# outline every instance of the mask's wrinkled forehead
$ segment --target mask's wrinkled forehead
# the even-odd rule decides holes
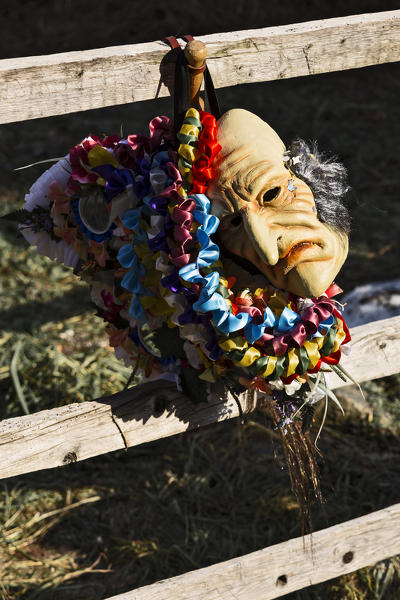
[[[285,174],[283,159],[285,147],[282,141],[274,130],[265,122],[257,116],[248,111],[240,109],[233,109],[224,114],[218,122],[218,141],[222,148],[216,159],[217,178],[223,176],[223,171],[227,170],[231,173],[239,169],[243,173],[253,167],[256,162],[265,161],[265,167],[271,169],[271,176]]]
[[[267,147],[271,158],[282,157],[285,147],[282,141],[276,132],[264,121],[256,115],[243,109],[232,109],[225,113],[218,121],[218,139],[222,141],[223,145],[221,154],[227,154],[236,148],[241,144],[247,144],[259,146],[262,145]]]

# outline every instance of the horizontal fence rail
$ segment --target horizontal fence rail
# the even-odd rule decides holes
[[[0,422],[0,479],[37,470],[60,466],[126,447],[130,447],[238,416],[238,408],[232,396],[224,401],[217,399],[208,403],[192,404],[171,384],[152,382],[121,392],[109,397],[65,406]],[[341,363],[359,383],[364,381],[397,373],[399,369],[398,358],[400,351],[400,316],[374,322],[352,329],[352,351],[350,356],[343,356]],[[248,413],[256,407],[257,403],[252,394],[243,394],[240,399],[243,412]],[[346,384],[334,374],[327,374],[328,384],[333,389]]]
[[[154,42],[40,56],[0,60],[0,124],[135,102],[168,95],[174,58],[167,45],[160,41]],[[337,71],[397,61],[400,59],[400,10],[357,15],[283,26],[203,36],[198,39],[206,43],[208,52],[208,64],[216,87],[222,87]]]
[[[400,553],[400,503],[379,511],[330,527],[307,536],[293,539],[243,556],[194,571],[113,597],[107,600],[206,600],[271,600],[311,585],[319,583],[354,571]]]

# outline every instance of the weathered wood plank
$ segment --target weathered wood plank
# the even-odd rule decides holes
[[[354,571],[400,553],[400,503],[385,509],[339,524],[304,537],[297,538],[233,559],[194,571],[113,597],[107,600],[200,600],[251,600],[271,600],[295,591]]]
[[[0,479],[42,469],[55,467],[82,460],[111,451],[137,445],[223,420],[238,416],[238,408],[232,397],[223,403],[219,398],[212,402],[193,405],[177,390],[175,384],[163,381],[149,383],[121,392],[109,397],[44,411],[0,422]],[[248,412],[254,408],[254,402],[243,397],[241,401],[243,410]]]
[[[170,83],[173,57],[164,42],[155,42],[41,56],[0,60],[0,123],[12,122],[140,101],[168,95],[166,83]],[[207,44],[209,65],[216,87],[222,87],[350,69],[396,61],[400,59],[400,9],[378,13],[365,14],[262,29],[208,35],[198,38]]]
[[[386,376],[400,372],[400,363],[399,359],[400,347],[400,315],[392,318],[368,323],[352,329],[351,352],[349,356],[342,355],[341,363],[344,367],[358,383]],[[346,383],[334,374],[330,372],[327,376],[328,385],[333,389],[347,385]]]
[[[114,450],[137,445],[238,416],[238,408],[231,396],[225,401],[217,400],[207,403],[191,404],[176,390],[174,385],[163,382],[153,382],[121,392],[109,397],[66,406],[0,422],[0,478],[8,477],[47,468],[56,467],[77,460],[82,460]],[[344,366],[360,382],[399,372],[399,365],[396,358],[400,352],[400,316],[357,327],[352,330],[353,346],[351,356],[342,358]],[[249,393],[240,398],[243,412],[249,412],[255,408],[257,400]],[[329,376],[331,389],[344,385],[341,379]]]

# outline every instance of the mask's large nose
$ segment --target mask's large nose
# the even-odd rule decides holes
[[[279,261],[280,255],[279,248],[282,242],[282,234],[279,227],[271,225],[266,217],[248,210],[243,216],[243,224],[248,237],[248,243],[253,245],[254,248],[262,261],[269,265],[273,266]]]
[[[294,188],[295,192],[286,189],[288,185],[286,173],[280,186],[274,189],[282,190],[279,194],[269,199],[268,189],[264,195],[253,199],[242,208],[243,225],[248,238],[248,242],[253,246],[262,261],[269,266],[273,266],[277,264],[280,258],[284,257],[292,246],[304,240],[304,236],[308,237],[313,235],[317,220],[313,195],[306,183],[296,178],[291,178],[290,182]]]

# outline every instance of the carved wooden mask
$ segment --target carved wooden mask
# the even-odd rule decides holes
[[[218,232],[220,245],[232,257],[239,257],[239,262],[261,272],[276,287],[304,297],[316,297],[322,294],[333,281],[343,264],[348,253],[348,239],[346,233],[328,225],[320,220],[313,194],[309,186],[285,166],[284,158],[285,146],[275,131],[257,116],[245,110],[235,109],[224,114],[218,123],[218,141],[222,148],[215,162],[215,179],[208,189],[207,194],[212,201],[213,211],[221,220]]]

